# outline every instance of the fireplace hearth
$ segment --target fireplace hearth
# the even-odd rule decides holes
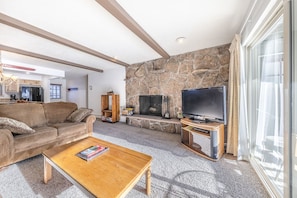
[[[140,115],[149,115],[158,116],[162,116],[162,106],[163,96],[161,95],[140,95],[139,98],[139,109]]]

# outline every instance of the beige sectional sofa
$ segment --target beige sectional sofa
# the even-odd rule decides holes
[[[91,110],[82,108],[78,109],[76,103],[64,102],[55,102],[51,103],[26,103],[6,104],[0,105],[0,167],[8,165],[31,157],[42,153],[45,150],[60,145],[75,141],[92,135],[93,128],[93,124],[96,119],[95,115],[91,115]]]

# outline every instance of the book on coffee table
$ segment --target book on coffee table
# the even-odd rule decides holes
[[[77,156],[83,159],[88,161],[98,156],[99,155],[100,155],[109,150],[109,149],[110,148],[99,145],[96,145],[92,146],[79,152],[78,154],[77,152]]]

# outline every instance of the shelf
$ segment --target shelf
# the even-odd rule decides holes
[[[187,125],[189,125],[193,127],[199,128],[210,131],[212,130],[216,130],[223,124],[214,122],[202,123],[196,122],[187,118],[183,118],[185,119],[181,119],[182,124]]]
[[[194,122],[187,118],[183,118],[185,119],[181,119],[182,128],[181,135],[181,142],[188,148],[199,155],[208,159],[215,161],[220,159],[224,152],[224,125],[220,123],[210,122],[212,123],[200,123]],[[203,131],[208,131],[206,132]]]
[[[113,94],[109,93],[105,95],[101,95],[101,107],[102,117],[102,121],[106,121],[114,123],[114,122],[118,122],[120,119],[120,111],[119,106],[120,108],[119,99],[119,95],[117,94]]]
[[[112,122],[112,117],[105,117],[103,115],[101,120],[105,122]]]
[[[183,127],[182,129],[192,133],[196,133],[200,135],[207,136],[205,137],[210,137],[210,130],[209,133],[206,133],[202,131],[199,131],[198,127],[197,130],[195,127],[189,126],[185,126],[187,127]],[[204,130],[203,128],[202,130]]]

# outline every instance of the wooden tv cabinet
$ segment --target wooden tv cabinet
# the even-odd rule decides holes
[[[224,153],[224,124],[214,122],[204,123],[194,121],[184,117],[181,121],[182,126],[181,135],[181,141],[185,146],[199,155],[206,158],[211,160],[216,161],[220,159]]]

